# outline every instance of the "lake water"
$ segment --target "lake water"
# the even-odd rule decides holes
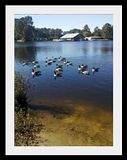
[[[79,103],[86,105],[90,105],[94,106],[101,107],[112,110],[113,108],[113,41],[83,41],[81,42],[39,42],[17,43],[15,45],[15,71],[18,71],[21,75],[26,77],[29,88],[28,91],[28,97],[31,104],[37,104],[35,105],[45,104],[56,105],[61,103],[62,104],[72,103],[73,105]],[[45,62],[46,57],[50,58],[53,57],[57,57],[61,56],[66,58],[74,64],[71,66],[67,66],[61,62],[57,62],[50,65],[46,67]],[[27,61],[31,62],[36,59],[39,62],[40,66],[39,70],[41,71],[42,75],[37,77],[32,77],[32,64],[27,65],[23,66],[22,63]],[[63,72],[62,77],[57,77],[55,80],[53,74],[56,64],[63,64]],[[89,77],[78,72],[78,65],[82,64],[88,65],[88,69],[90,73]],[[92,67],[99,67],[99,71],[93,74],[91,71]]]

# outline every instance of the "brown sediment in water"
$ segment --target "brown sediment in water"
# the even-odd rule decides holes
[[[82,104],[71,103],[71,101],[66,100],[68,101],[61,102],[61,105],[58,101],[57,105],[53,104],[50,103],[52,102],[42,102],[46,105],[30,105],[34,112],[33,113],[34,115],[38,117],[39,121],[45,126],[43,130],[38,134],[38,138],[39,146],[112,146],[113,144],[113,115],[112,111],[97,107],[89,106],[85,106]]]

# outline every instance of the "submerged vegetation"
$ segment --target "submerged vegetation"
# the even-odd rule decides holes
[[[25,84],[25,79],[17,73],[15,75],[15,145],[18,146],[75,146],[112,146],[113,141],[112,132],[113,134],[112,127],[112,112],[105,111],[104,109],[100,109],[95,107],[85,106],[78,104],[73,105],[73,103],[67,104],[63,102],[61,107],[61,102],[55,106],[56,105],[49,105],[49,103],[46,105],[42,105],[38,106],[34,105],[29,105],[27,97],[27,87]],[[47,104],[44,101],[43,104]]]
[[[32,112],[31,111],[28,107],[27,94],[27,86],[25,84],[25,79],[17,73],[15,73],[15,145],[18,146],[24,146],[37,145],[38,143],[37,139],[36,141],[37,135],[41,130],[43,125],[38,121],[37,117],[33,116]]]

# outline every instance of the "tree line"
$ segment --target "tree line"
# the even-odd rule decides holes
[[[113,39],[113,27],[112,25],[108,23],[104,24],[102,28],[100,29],[99,27],[95,27],[93,32],[92,32],[87,24],[82,28],[84,29],[72,29],[68,31],[62,31],[61,29],[57,28],[58,29],[48,28],[35,28],[35,26],[33,26],[33,21],[31,16],[28,16],[18,19],[16,17],[15,22],[15,31],[14,29],[15,36],[15,40],[29,41],[40,40],[49,40],[58,39],[63,35],[69,33],[77,33],[77,32],[81,34],[85,37],[94,36],[98,36],[104,39]]]

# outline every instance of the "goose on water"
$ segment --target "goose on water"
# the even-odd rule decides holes
[[[65,61],[67,59],[63,57],[63,58],[60,59],[61,61]]]
[[[34,64],[33,66],[36,70],[36,68],[40,68],[40,65],[38,64]]]
[[[55,71],[63,71],[63,69],[59,67],[56,67]]]
[[[62,63],[67,64],[68,61],[66,60]]]
[[[78,67],[78,71],[82,71],[81,72],[86,70],[88,66],[87,65],[83,66],[85,65],[79,65]]]
[[[25,66],[26,64],[26,62],[23,62],[22,65]]]
[[[37,64],[38,62],[39,61],[34,61],[36,60],[32,61],[32,64]]]
[[[61,68],[64,66],[60,64],[56,64],[56,67]]]
[[[37,76],[41,75],[41,71],[35,71],[33,68],[32,71],[32,76]]]
[[[83,64],[79,67],[84,68],[84,65]]]
[[[78,69],[78,71],[81,71],[81,66],[79,64]]]
[[[72,65],[72,64],[69,60],[66,65],[68,65],[66,66]]]
[[[52,63],[52,61],[47,60],[49,61],[47,61],[46,59],[45,63],[49,65],[53,64]]]
[[[59,58],[58,56],[58,61],[62,61],[62,56],[60,56]]]
[[[95,72],[98,72],[99,68],[93,67],[92,70],[93,74]]]
[[[61,76],[62,72],[58,71],[54,71],[54,77]]]
[[[57,59],[58,58],[54,58],[52,55],[52,62],[55,63]]]
[[[88,68],[88,65],[85,65],[83,64],[79,67],[84,68]]]
[[[23,66],[28,65],[29,62],[24,62],[24,60],[22,64]]]
[[[82,72],[84,75],[90,75],[89,71],[86,70]]]

